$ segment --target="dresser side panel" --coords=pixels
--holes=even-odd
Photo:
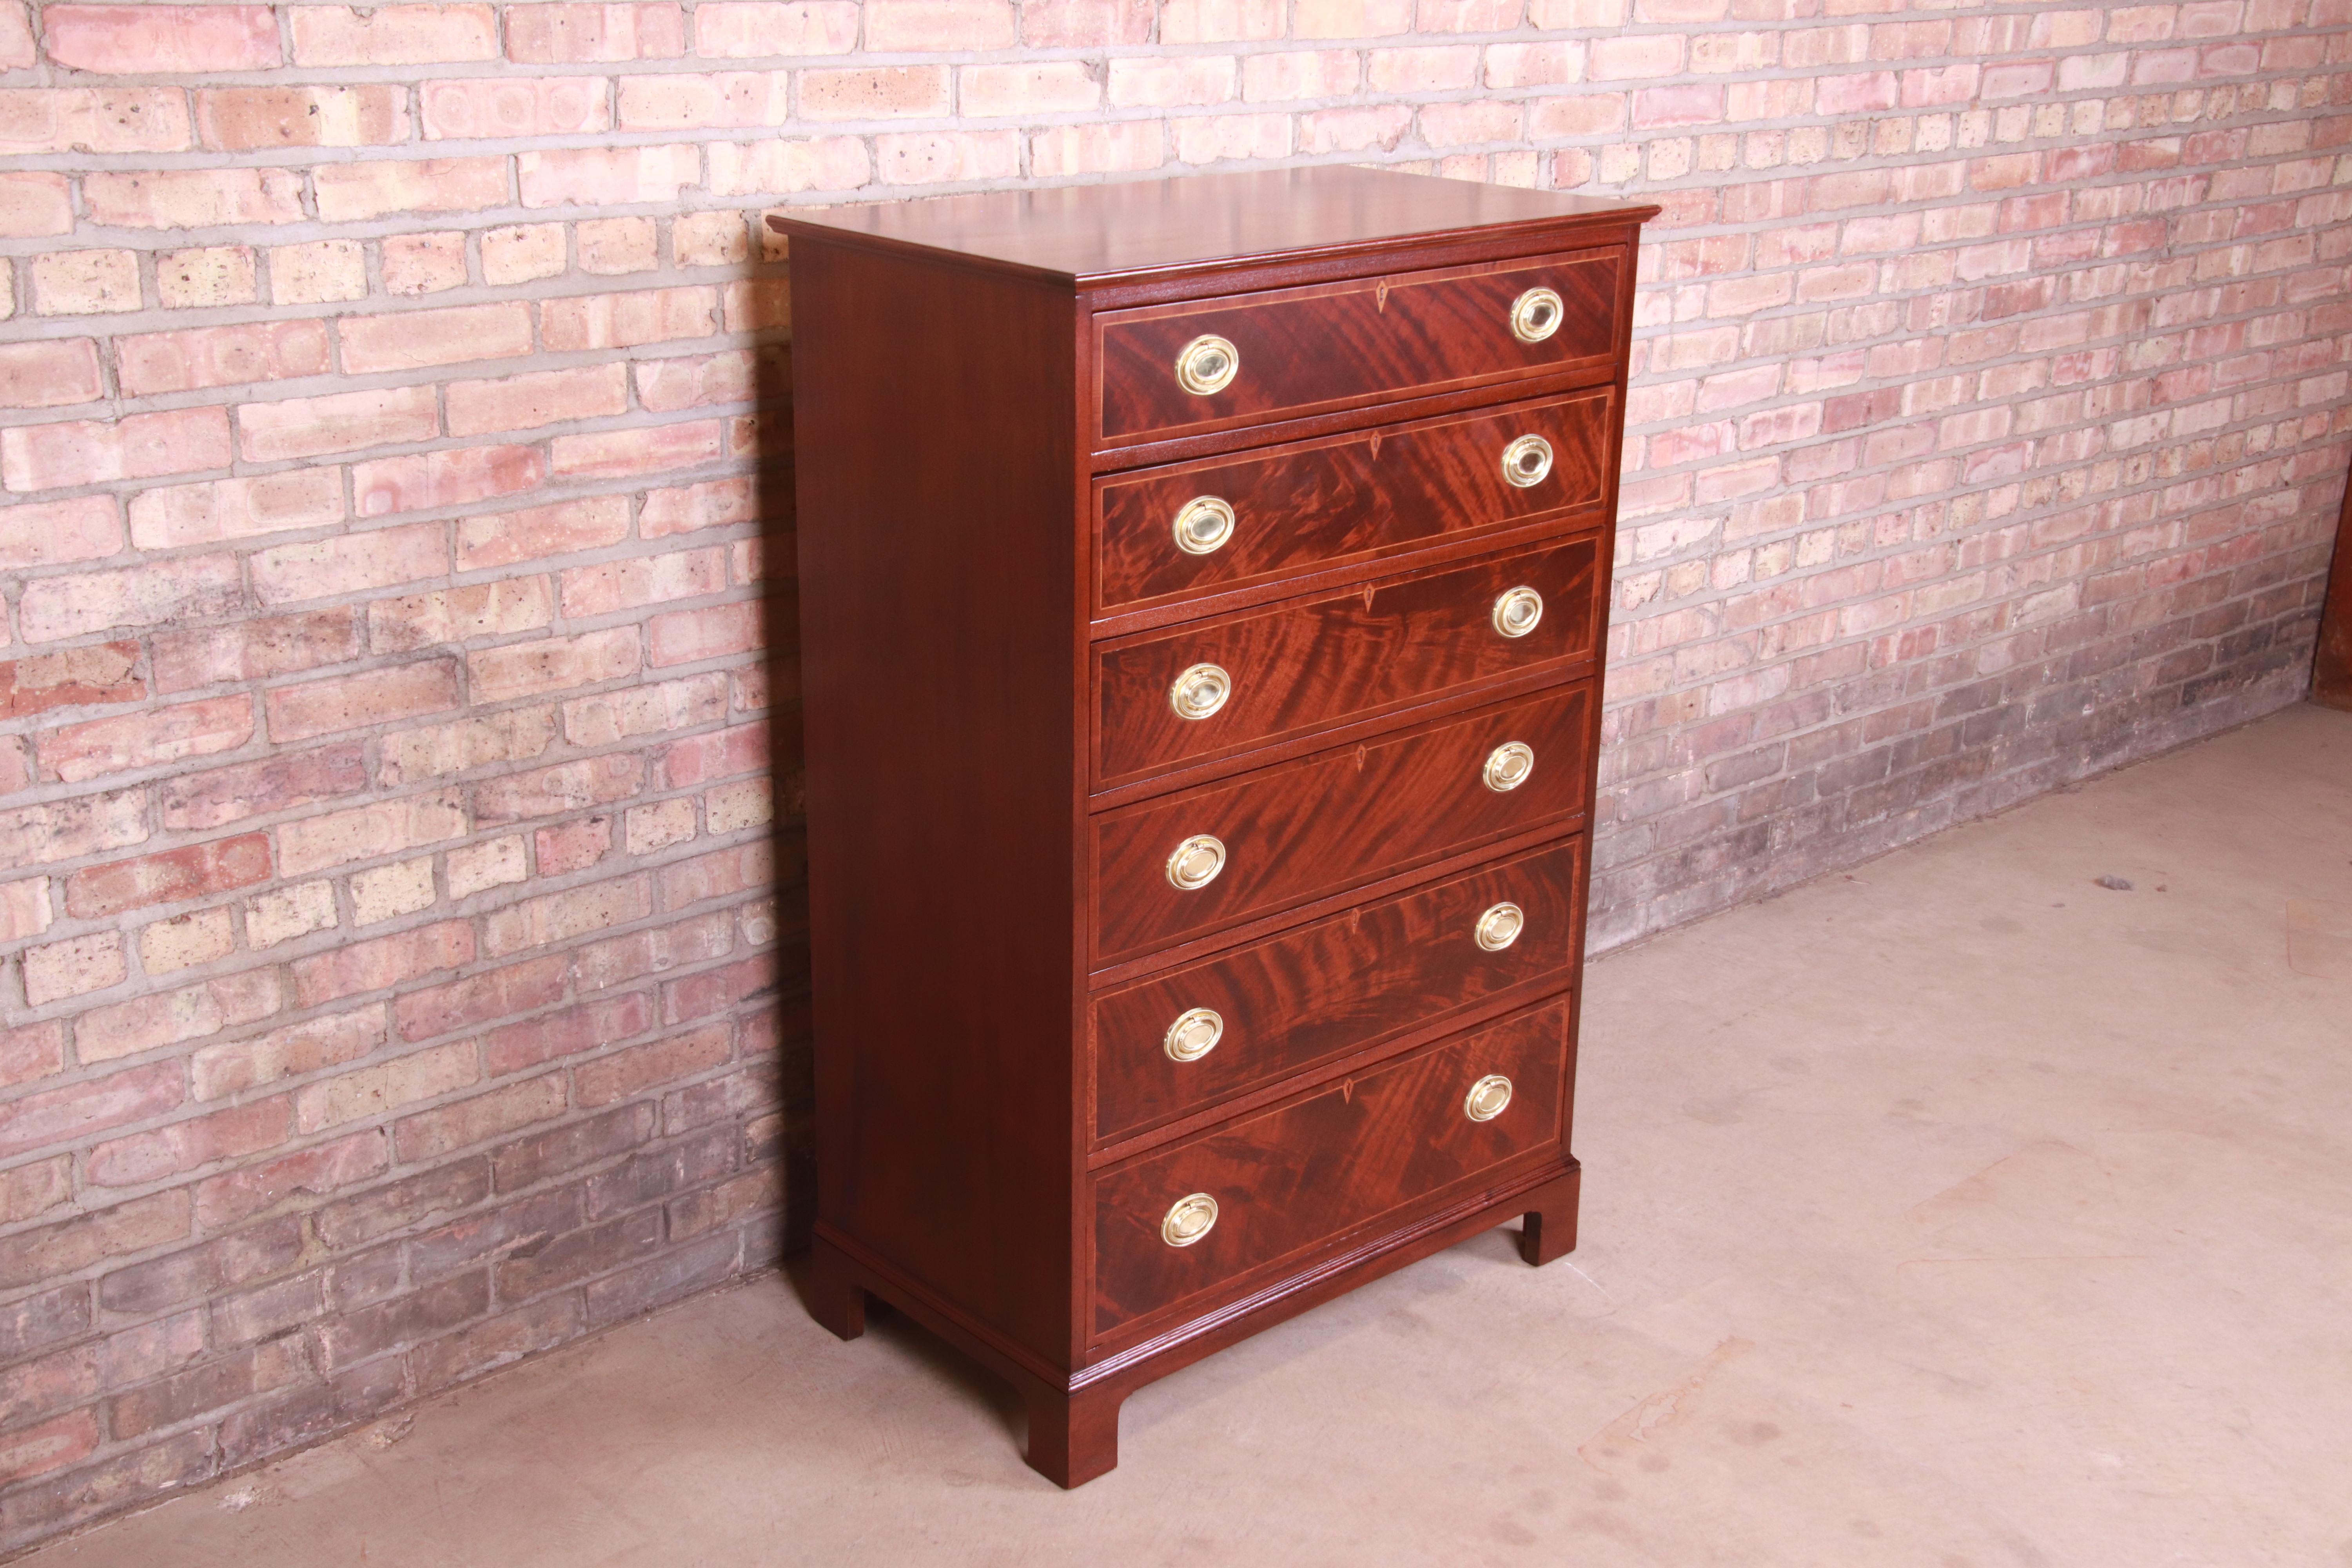
[[[793,244],[796,478],[818,1117],[818,1220],[1047,1363],[1068,1366],[1072,1356],[1075,847],[1076,496],[1075,295],[1046,284],[825,244],[803,234]]]

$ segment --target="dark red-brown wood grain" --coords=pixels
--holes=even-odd
[[[1604,387],[1575,395],[1287,446],[1246,455],[1110,476],[1097,481],[1097,616],[1180,601],[1314,569],[1338,567],[1534,521],[1552,513],[1590,512],[1604,499],[1614,419],[1615,389]],[[1236,524],[1231,541],[1211,554],[1188,554],[1174,543],[1173,519],[1189,501],[1203,495],[1223,500],[1235,510]],[[1554,448],[1554,467],[1543,482],[1526,489],[1505,482],[1500,458],[1505,447],[1520,435],[1539,435]]]
[[[1591,689],[1584,683],[1314,756],[1092,818],[1094,959],[1099,966],[1552,823],[1566,826],[1588,810]],[[1225,845],[1226,865],[1214,880],[1196,889],[1179,889],[1166,878],[1166,861],[1181,842],[1195,835],[1213,835]],[[1532,774],[1513,791],[1495,792],[1483,783],[1483,766],[1493,749],[1517,740],[1536,753]]]
[[[1299,1100],[1102,1173],[1094,1184],[1097,1239],[1095,1330],[1101,1333],[1316,1247],[1339,1245],[1350,1231],[1413,1201],[1431,1199],[1511,1161],[1559,1149],[1567,1137],[1571,1003],[1564,997],[1388,1066],[1344,1079]],[[1190,1247],[1170,1247],[1160,1227],[1171,1205],[1194,1192],[1209,1194],[1220,1207],[1214,1228]],[[1470,1121],[1464,1101],[1475,1081],[1496,1073],[1511,1079],[1512,1096],[1504,1112],[1486,1122]]]
[[[1348,720],[1374,716],[1504,678],[1584,665],[1592,660],[1605,609],[1598,535],[1587,533],[1430,572],[1378,579],[1352,588],[1101,645],[1095,649],[1095,773],[1097,788],[1117,784],[1177,763],[1227,756]],[[1226,670],[1232,693],[1218,710],[1201,720],[1181,717],[1171,700],[1178,675],[1202,663]],[[1515,638],[1496,629],[1493,611],[1500,595],[1520,586],[1540,594],[1544,609],[1535,628]]]
[[[1435,1026],[1465,1011],[1529,987],[1563,984],[1581,950],[1580,866],[1581,837],[1301,927],[1171,972],[1097,994],[1091,1008],[1096,1136],[1105,1142],[1234,1098],[1337,1058]],[[1187,1063],[1170,1059],[1163,1047],[1168,1026],[1178,1016],[1195,1006],[1214,1009],[1224,1021],[1224,1035],[1210,1054]],[[1481,914],[1504,900],[1522,908],[1526,927],[1512,946],[1493,952],[1479,946],[1474,931]]]
[[[1484,263],[1097,315],[1101,440],[1114,444],[1315,412],[1606,363],[1617,353],[1618,300],[1628,252],[1610,247],[1528,261]],[[1229,386],[1213,395],[1190,394],[1176,380],[1175,366],[1182,348],[1202,334],[1223,337],[1239,350],[1240,370]],[[1526,289],[1548,287],[1560,294],[1565,313],[1559,330],[1539,342],[1523,342],[1509,328],[1513,304]]]

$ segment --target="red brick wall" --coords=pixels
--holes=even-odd
[[[0,5],[0,1551],[266,1456],[772,1259],[803,1102],[783,266],[751,221],[772,204],[1280,161],[1361,161],[1661,200],[1641,301],[1595,932],[1619,942],[2292,700],[2301,689],[2347,446],[2352,0],[1940,6],[1894,0],[664,0],[640,4]]]

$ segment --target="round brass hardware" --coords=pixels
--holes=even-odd
[[[1207,1235],[1216,1223],[1218,1216],[1218,1205],[1213,1197],[1204,1193],[1194,1193],[1180,1199],[1168,1210],[1160,1227],[1160,1235],[1167,1245],[1179,1247],[1191,1246]]]
[[[1497,793],[1507,793],[1524,784],[1531,773],[1534,761],[1533,750],[1524,742],[1511,742],[1496,747],[1489,753],[1483,769],[1483,781],[1487,788]]]
[[[1492,611],[1492,624],[1502,636],[1515,638],[1526,636],[1535,628],[1542,616],[1544,606],[1541,595],[1533,588],[1517,585],[1496,597]]]
[[[1476,944],[1484,951],[1498,952],[1508,948],[1517,940],[1524,929],[1525,920],[1523,910],[1516,903],[1506,901],[1492,906],[1480,916],[1475,928]]]
[[[1181,1013],[1171,1025],[1165,1034],[1163,1047],[1165,1053],[1171,1060],[1181,1063],[1195,1061],[1210,1053],[1222,1041],[1223,1017],[1212,1008],[1195,1007]]]
[[[1471,1086],[1463,1108],[1470,1120],[1482,1122],[1495,1119],[1508,1106],[1512,1094],[1512,1084],[1506,1076],[1490,1074]]]
[[[1225,847],[1213,836],[1199,835],[1184,840],[1168,858],[1166,871],[1169,881],[1181,890],[1195,890],[1213,881],[1222,870],[1225,861]]]
[[[1213,335],[1203,335],[1190,342],[1179,354],[1175,366],[1177,379],[1184,390],[1196,395],[1210,395],[1223,391],[1235,380],[1240,363],[1238,350],[1228,340]]]
[[[1538,287],[1527,290],[1518,296],[1512,308],[1510,324],[1514,336],[1525,342],[1533,343],[1545,341],[1556,333],[1564,319],[1564,305],[1560,296],[1550,288]]]
[[[1220,497],[1201,496],[1186,503],[1178,512],[1172,528],[1179,549],[1192,554],[1209,554],[1228,542],[1235,528],[1236,517],[1233,507]]]
[[[1187,668],[1172,685],[1169,693],[1171,706],[1181,720],[1202,721],[1214,714],[1224,705],[1232,691],[1232,679],[1225,669],[1209,662]]]
[[[1503,451],[1501,461],[1504,477],[1515,488],[1531,488],[1542,482],[1551,470],[1554,454],[1549,443],[1540,436],[1524,435],[1511,441]]]

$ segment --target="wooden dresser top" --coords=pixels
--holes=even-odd
[[[908,201],[791,210],[768,216],[777,232],[887,249],[952,254],[970,264],[1085,286],[1207,268],[1231,263],[1343,254],[1406,240],[1475,231],[1553,228],[1584,222],[1643,221],[1658,213],[1654,204],[1610,201],[1389,171],[1334,165],[963,195]]]

